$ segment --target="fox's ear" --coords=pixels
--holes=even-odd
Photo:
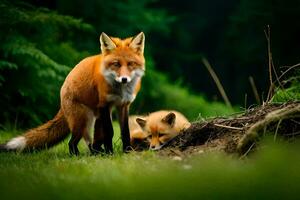
[[[172,127],[173,127],[175,123],[176,115],[172,112],[168,113],[162,120],[162,122],[166,123]]]
[[[139,124],[142,129],[144,129],[146,125],[146,120],[141,118],[136,118],[136,122]]]
[[[102,32],[100,36],[100,40],[101,48],[102,53],[104,53],[112,50],[116,48],[116,45],[108,35],[103,32]]]
[[[139,34],[134,37],[129,45],[129,47],[133,49],[137,52],[143,54],[144,52],[144,50],[145,36],[143,32],[140,32]]]

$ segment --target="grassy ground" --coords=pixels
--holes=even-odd
[[[238,159],[237,157],[214,153],[204,154],[182,160],[174,160],[173,158],[161,157],[152,152],[148,152],[124,154],[120,153],[120,141],[117,136],[115,141],[117,152],[112,156],[89,156],[84,144],[81,144],[80,148],[82,153],[80,157],[70,157],[68,153],[67,141],[50,150],[31,154],[0,153],[0,199],[153,199],[256,199],[295,199],[300,197],[300,159],[298,146],[284,143],[276,144],[269,142],[265,142],[261,150],[246,159]],[[4,132],[0,132],[0,141],[5,141],[11,134]]]

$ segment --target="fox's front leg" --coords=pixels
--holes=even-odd
[[[105,107],[99,109],[99,117],[96,121],[95,124],[94,135],[94,139],[92,147],[92,153],[99,153],[103,152],[101,145],[104,144],[105,152],[108,153],[113,153],[113,145],[112,141],[113,135],[113,130],[111,118],[111,108],[107,107]]]
[[[131,150],[130,138],[130,134],[128,122],[128,118],[129,112],[128,113],[129,107],[129,105],[123,105],[118,107],[119,119],[120,127],[121,131],[121,135],[123,146],[123,151],[126,152]]]

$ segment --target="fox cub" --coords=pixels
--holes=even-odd
[[[190,122],[186,118],[184,115],[176,111],[167,111],[164,110],[151,113],[147,116],[131,116],[129,120],[129,124],[131,133],[131,142],[135,148],[137,146],[140,144],[144,145],[143,142],[147,141],[149,146],[149,150],[158,150],[162,148],[166,143],[176,136],[181,133],[182,130],[186,129],[190,126]]]

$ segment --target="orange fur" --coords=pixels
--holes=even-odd
[[[148,140],[150,149],[153,150],[157,150],[159,149],[169,141],[176,136],[181,133],[181,131],[189,127],[190,126],[190,122],[186,119],[184,115],[176,111],[170,111],[160,110],[162,111],[157,111],[149,114],[146,118],[136,118],[137,123],[138,123],[145,134],[144,138]],[[133,140],[135,136],[133,134],[132,137],[132,141]]]
[[[147,136],[147,135],[136,121],[137,118],[141,118],[146,119],[146,117],[144,116],[139,116],[133,115],[129,117],[129,127],[130,131],[131,141],[135,140],[133,139],[141,140],[145,139]]]
[[[27,140],[27,150],[35,149],[36,150],[45,148],[49,148],[56,144],[58,142],[64,139],[69,134],[69,130],[68,125],[65,119],[61,110],[59,110],[59,111],[55,117],[51,120],[44,124],[34,129],[27,131],[24,135],[24,136]]]

